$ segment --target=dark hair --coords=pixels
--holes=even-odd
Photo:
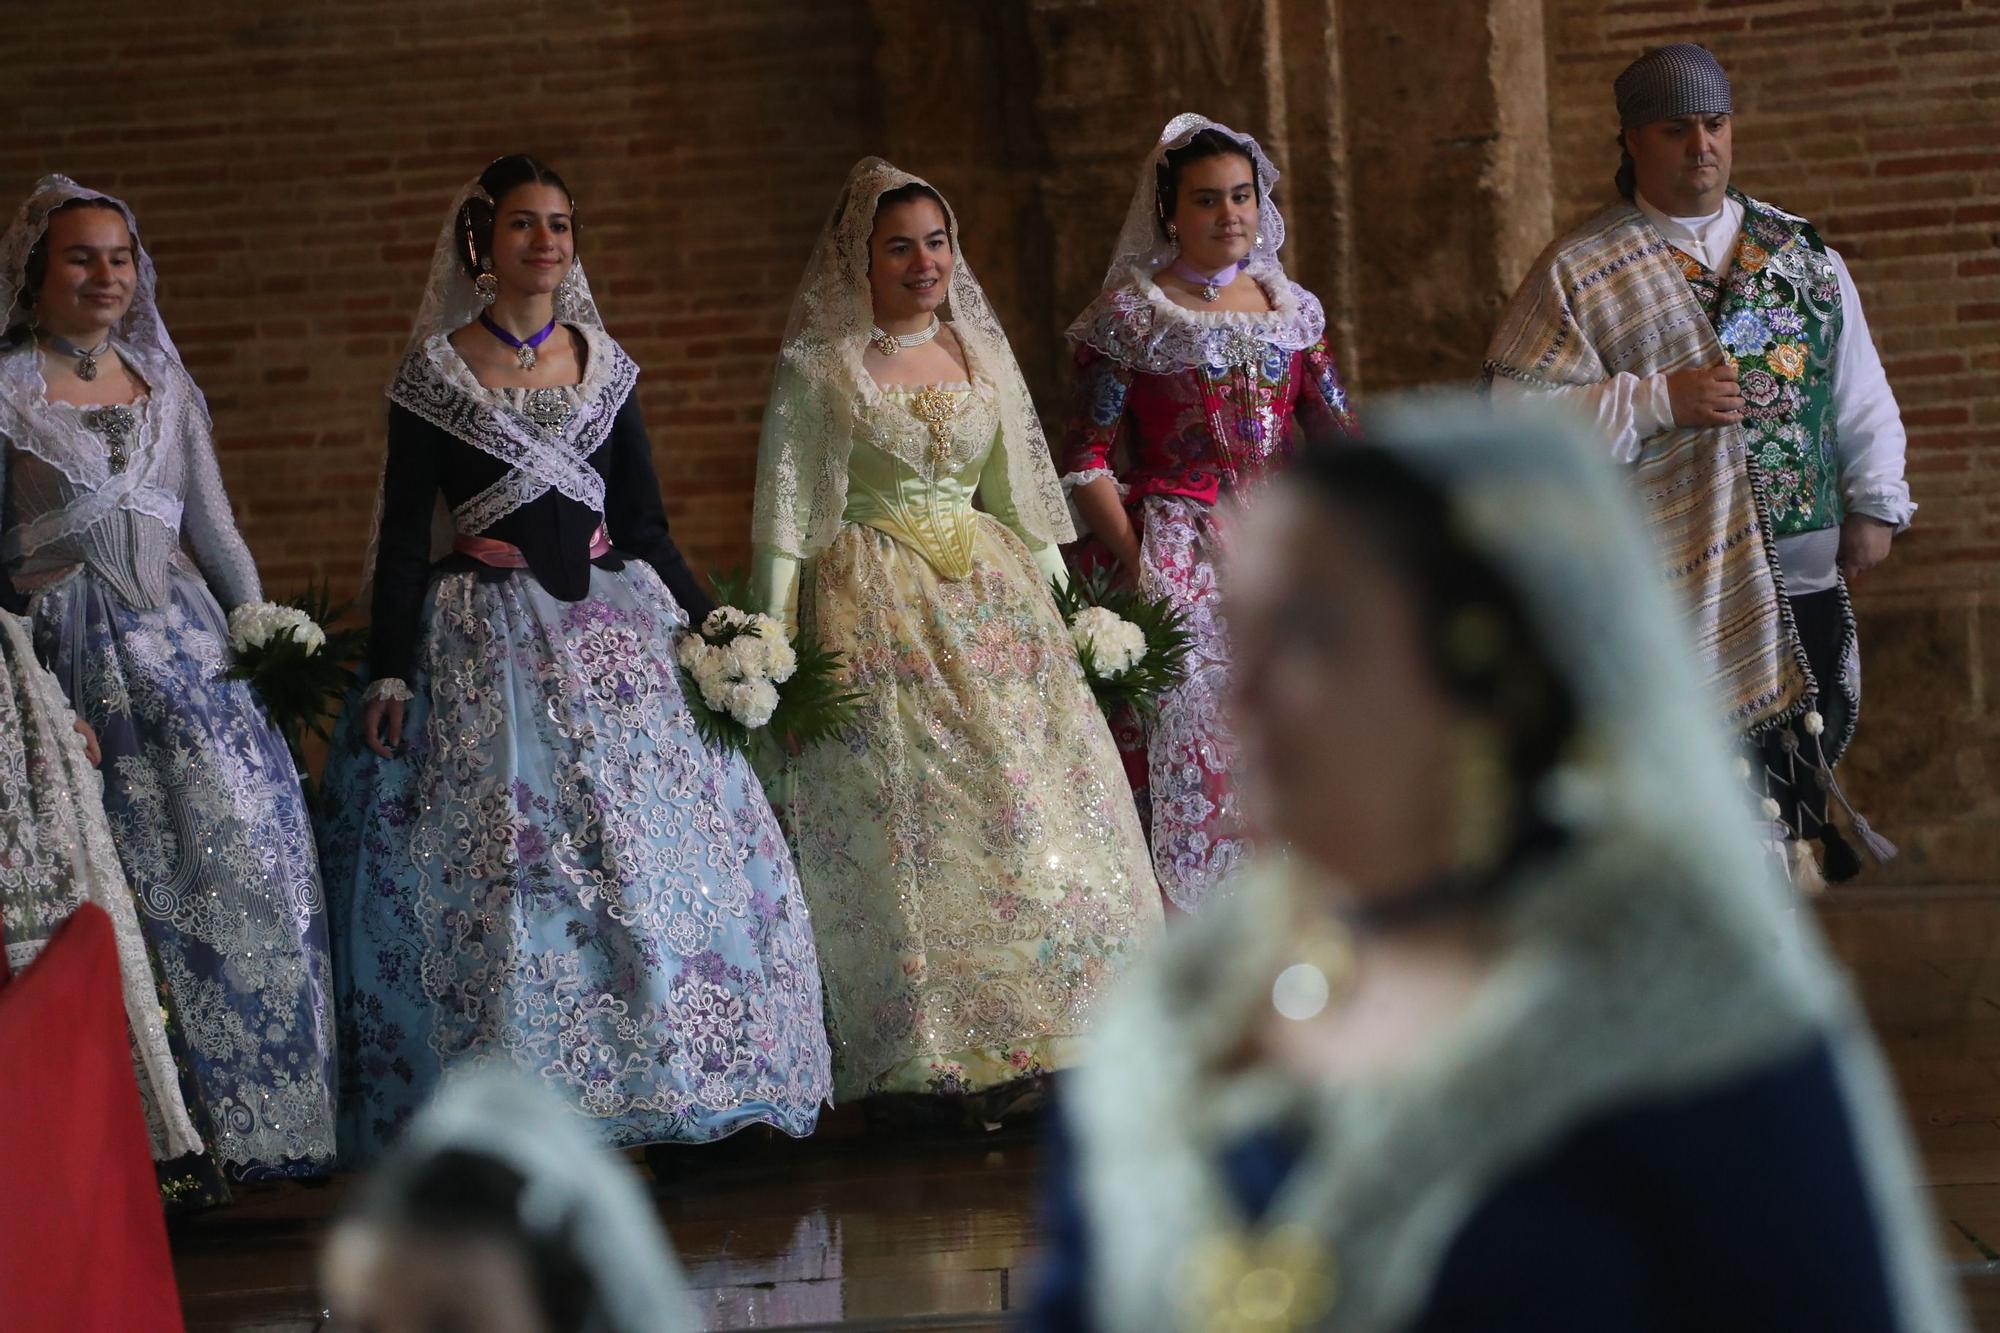
[[[1620,164],[1614,176],[1614,185],[1619,195],[1629,202],[1635,201],[1637,184],[1636,175],[1636,164],[1625,142],[1625,130],[1621,129],[1615,138],[1620,151]]]
[[[478,182],[488,199],[469,199],[461,208],[457,224],[460,240],[459,261],[469,277],[478,277],[482,262],[490,259],[498,206],[511,191],[527,185],[547,185],[560,190],[570,201],[572,242],[580,247],[580,226],[576,217],[573,193],[555,170],[539,159],[527,154],[511,154],[494,160],[481,174]]]
[[[1261,208],[1264,184],[1256,167],[1256,159],[1248,145],[1212,127],[1198,132],[1184,145],[1167,151],[1156,169],[1156,225],[1162,237],[1166,236],[1166,226],[1177,206],[1178,187],[1183,169],[1195,162],[1217,157],[1238,156],[1251,164],[1254,190]]]
[[[893,207],[927,199],[937,205],[949,228],[955,225],[951,210],[941,195],[929,185],[918,181],[913,181],[885,192],[877,198],[874,219],[878,223],[883,213]]]
[[[519,1255],[544,1318],[554,1333],[582,1333],[599,1305],[592,1275],[578,1256],[568,1217],[545,1229],[532,1229],[521,1216],[526,1180],[516,1169],[488,1155],[463,1149],[446,1149],[408,1162],[392,1158],[368,1181],[346,1219],[446,1239],[489,1239],[508,1244]]]
[[[1301,451],[1291,473],[1309,493],[1329,503],[1410,585],[1418,602],[1426,647],[1442,687],[1455,703],[1496,723],[1505,737],[1509,774],[1524,801],[1562,758],[1578,727],[1577,705],[1570,686],[1548,656],[1527,609],[1507,577],[1458,535],[1445,492],[1415,473],[1389,451],[1368,442],[1342,437],[1314,441]]]
[[[48,223],[60,213],[89,208],[111,210],[123,216],[123,210],[110,199],[81,197],[68,200],[49,211],[42,233],[31,246],[25,260],[23,282],[17,300],[24,310],[32,310],[47,276],[49,261],[47,249]],[[135,234],[132,242],[136,248],[138,242]]]

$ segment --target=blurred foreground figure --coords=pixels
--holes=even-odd
[[[678,1267],[652,1208],[627,1167],[597,1144],[577,1114],[511,1073],[483,1072],[446,1086],[362,1188],[358,1201],[332,1232],[323,1258],[322,1285],[335,1327],[345,1333],[430,1333],[444,1328],[485,1333],[674,1333],[699,1327],[688,1310]]]
[[[1680,1329],[1949,1330],[1964,1327],[1929,1232],[1895,1102],[1857,1007],[1765,856],[1632,512],[1608,466],[1556,420],[1433,402],[1369,419],[1366,443],[1311,449],[1266,504],[1226,580],[1248,788],[1270,833],[1293,849],[1180,934],[1107,1007],[1088,1063],[1069,1086],[1052,1170],[1056,1222],[1040,1327],[1109,1329]]]

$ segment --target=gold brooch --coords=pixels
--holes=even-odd
[[[1331,1249],[1304,1225],[1287,1224],[1256,1233],[1240,1231],[1210,1237],[1195,1254],[1192,1272],[1196,1326],[1214,1333],[1289,1333],[1314,1326],[1332,1310],[1337,1288],[1335,1259]]]
[[[915,392],[911,397],[909,406],[912,414],[929,428],[933,441],[932,458],[934,465],[941,465],[948,454],[952,436],[952,427],[960,411],[961,403],[958,395],[937,385],[929,385]]]

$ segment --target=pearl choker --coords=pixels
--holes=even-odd
[[[874,348],[884,356],[893,356],[902,350],[920,346],[933,340],[937,335],[941,326],[939,319],[934,314],[931,322],[926,328],[914,334],[898,335],[889,334],[877,325],[871,325],[870,341]]]

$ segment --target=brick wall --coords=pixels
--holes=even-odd
[[[436,231],[457,187],[501,152],[529,150],[553,162],[577,193],[587,267],[610,328],[642,365],[641,392],[675,530],[698,567],[742,561],[758,422],[779,331],[811,241],[849,163],[868,149],[871,25],[861,0],[762,0],[749,4],[387,2],[287,6],[113,1],[81,20],[58,6],[26,6],[10,20],[8,131],[0,137],[0,187],[8,213],[38,175],[56,169],[129,199],[161,268],[163,311],[217,418],[221,463],[243,529],[272,591],[287,594],[318,573],[349,589],[358,576],[382,446],[383,392],[415,311]]]
[[[132,199],[162,267],[166,316],[216,411],[225,477],[270,587],[288,593],[316,573],[353,586],[380,456],[381,388],[399,352],[442,212],[460,182],[500,151],[533,150],[558,164],[579,194],[588,265],[612,329],[638,359],[671,519],[696,564],[716,568],[744,560],[757,423],[776,340],[811,238],[851,160],[875,150],[936,179],[960,201],[967,251],[986,278],[1052,421],[1061,413],[1059,331],[1101,263],[1134,154],[1169,112],[1193,105],[1264,132],[1296,189],[1297,266],[1328,300],[1361,389],[1397,381],[1395,327],[1361,319],[1378,287],[1409,304],[1395,319],[1438,329],[1424,374],[1469,378],[1488,335],[1482,318],[1442,314],[1457,270],[1410,247],[1393,268],[1350,248],[1351,209],[1397,198],[1395,172],[1460,182],[1445,198],[1500,178],[1463,156],[1490,136],[1432,125],[1422,98],[1377,127],[1362,113],[1435,77],[1434,43],[1477,42],[1493,21],[1526,22],[1527,3],[1444,6],[1430,45],[1401,35],[1398,0],[1182,0],[1154,9],[1120,0],[1010,0],[964,11],[901,0],[744,0],[735,4],[530,2],[499,12],[468,0],[277,7],[206,0],[167,7],[114,0],[81,24],[58,6],[18,14],[0,184],[15,197],[42,171],[59,168]],[[1894,874],[1916,880],[2000,882],[2000,115],[2000,0],[1542,0],[1556,219],[1565,226],[1607,199],[1614,164],[1609,79],[1646,44],[1692,38],[1709,42],[1735,74],[1741,111],[1736,174],[1746,189],[1814,219],[1852,264],[1909,425],[1920,523],[1860,594],[1871,697],[1849,779],[1868,811],[1911,852]],[[1408,151],[1368,157],[1374,129],[1401,143]]]
[[[1799,3],[1795,0],[1646,0],[1616,4],[1555,0],[1547,6],[1552,140],[1559,221],[1574,222],[1608,199],[1616,154],[1609,82],[1624,64],[1648,45],[1690,39],[1709,45],[1731,73],[1737,100],[1734,179],[1745,191],[1808,217],[1849,262],[1910,435],[1909,476],[1922,512],[1886,566],[1858,589],[1869,697],[1847,782],[1866,809],[1910,853],[1894,874],[1905,880],[2000,882],[2000,109],[2000,4],[1993,0],[1898,0],[1894,3]]]

